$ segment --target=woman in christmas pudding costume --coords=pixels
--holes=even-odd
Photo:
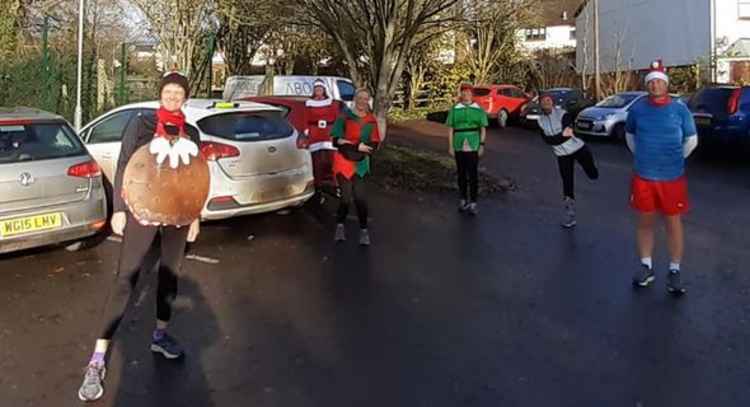
[[[130,298],[138,278],[141,264],[157,234],[160,233],[160,249],[157,296],[156,326],[151,339],[150,349],[168,359],[176,359],[183,355],[182,347],[166,331],[172,312],[171,304],[177,293],[177,281],[187,241],[194,241],[199,232],[199,214],[208,191],[208,174],[205,162],[199,155],[199,134],[195,129],[186,125],[182,108],[189,94],[188,79],[173,71],[163,77],[160,87],[160,108],[154,113],[142,113],[132,118],[124,131],[114,186],[114,212],[111,222],[113,233],[123,236],[117,271],[101,316],[103,324],[94,328],[101,330],[78,394],[82,401],[93,401],[101,398],[104,392],[102,383],[106,373],[105,356],[121,321],[129,310]],[[189,209],[185,203],[193,203]]]
[[[370,155],[378,148],[381,138],[375,116],[370,112],[370,93],[365,89],[361,89],[356,92],[354,100],[354,108],[346,111],[337,119],[332,130],[334,144],[338,149],[334,157],[334,173],[341,191],[340,205],[337,214],[337,225],[335,235],[335,241],[340,242],[346,240],[345,223],[352,201],[356,205],[360,229],[359,245],[370,246],[370,238],[368,228],[368,205],[366,197],[366,177],[370,172]]]
[[[331,132],[334,123],[341,111],[342,105],[332,99],[324,81],[319,79],[314,82],[312,98],[305,102],[305,127],[304,131],[307,146],[311,154],[313,162],[313,168],[316,190],[316,201],[323,203],[324,199],[323,192],[336,195],[336,183],[333,172],[333,159],[336,149],[332,143]]]

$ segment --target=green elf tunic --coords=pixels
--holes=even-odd
[[[380,143],[381,139],[376,119],[372,113],[368,113],[365,117],[359,117],[349,109],[345,109],[347,110],[340,116],[336,120],[331,131],[331,135],[334,140],[334,145],[336,145],[335,139],[343,138],[355,144],[360,143],[371,144],[376,143]],[[370,171],[370,157],[366,157],[361,161],[351,161],[345,158],[340,152],[336,152],[333,166],[334,174],[340,174],[350,180],[355,174],[361,178],[365,177]]]
[[[454,151],[472,152],[480,150],[481,134],[481,128],[489,126],[487,113],[476,103],[468,105],[460,102],[449,111],[445,125],[454,129],[453,146]]]

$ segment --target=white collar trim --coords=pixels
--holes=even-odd
[[[468,105],[468,106],[460,102],[454,107],[457,109],[462,109],[468,107],[478,108],[479,110],[480,106],[476,103],[472,103],[471,105]]]
[[[329,98],[321,100],[308,99],[305,103],[306,107],[326,107],[332,104],[333,100],[333,99],[329,97]]]

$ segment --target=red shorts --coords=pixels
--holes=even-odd
[[[632,181],[630,202],[632,207],[636,210],[642,213],[650,213],[659,212],[667,216],[679,215],[687,212],[689,208],[688,200],[687,179],[683,176],[675,180],[669,181],[650,181],[634,175]]]

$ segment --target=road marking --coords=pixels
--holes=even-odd
[[[212,258],[198,255],[190,253],[192,254],[186,254],[185,258],[189,260],[192,260],[208,264],[218,264],[220,260]]]

